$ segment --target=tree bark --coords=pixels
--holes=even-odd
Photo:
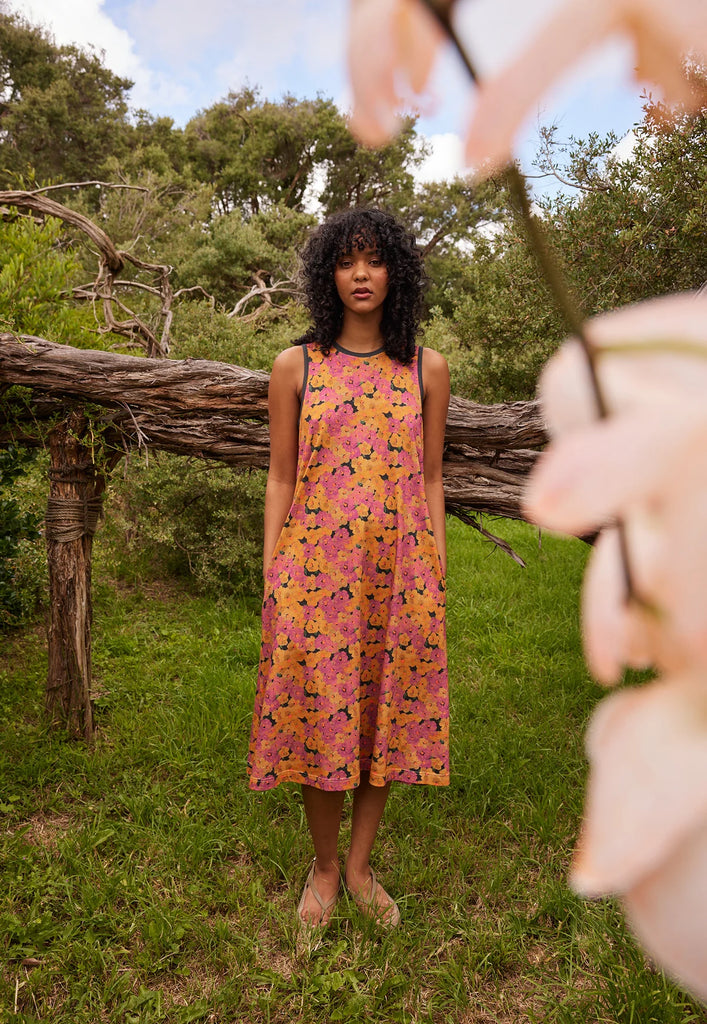
[[[37,337],[0,334],[0,381],[33,389],[32,404],[17,402],[8,405],[5,424],[0,422],[0,440],[31,444],[43,419],[65,413],[66,404],[91,402],[107,408],[97,419],[108,429],[111,441],[117,448],[155,448],[186,456],[215,459],[230,465],[266,468],[269,460],[267,421],[268,374],[206,360],[157,360],[53,344]],[[525,480],[547,437],[538,402],[520,402],[483,405],[452,396],[447,420],[443,471],[447,504],[491,515],[523,518],[522,499]]]
[[[91,700],[91,626],[92,622],[91,577],[92,540],[106,478],[92,463],[90,450],[82,441],[88,421],[80,412],[74,412],[49,432],[50,468],[50,489],[45,526],[49,579],[49,600],[48,673],[46,693],[46,710],[52,722],[63,726],[71,738],[91,739],[93,734],[93,716]]]

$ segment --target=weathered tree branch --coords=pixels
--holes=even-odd
[[[255,283],[248,292],[237,301],[233,309],[227,314],[228,318],[240,317],[245,320],[252,320],[261,312],[264,307],[273,305],[271,296],[276,293],[281,293],[291,295],[298,295],[298,290],[295,282],[288,278],[275,282],[271,285],[267,285],[261,270],[252,274]],[[243,316],[243,311],[253,298],[260,298],[263,304],[253,313]]]
[[[101,304],[105,323],[97,328],[99,333],[114,333],[138,342],[150,358],[164,358],[169,354],[170,331],[173,317],[172,304],[177,296],[199,291],[206,297],[211,298],[202,288],[180,289],[175,297],[170,280],[172,266],[144,262],[128,251],[117,249],[107,234],[87,217],[39,193],[56,186],[49,187],[33,191],[0,191],[0,211],[6,206],[27,210],[40,215],[54,217],[79,230],[99,249],[99,264],[95,280],[91,284],[72,289],[72,297]],[[145,290],[160,300],[159,317],[163,325],[159,335],[141,317],[115,296],[114,287]],[[152,275],[150,284],[116,279],[127,263]],[[89,184],[106,185],[100,182],[83,182],[55,187],[76,187]],[[116,308],[127,315],[124,319],[118,318],[115,313]],[[133,186],[141,191],[150,191],[140,186]]]
[[[35,192],[19,191],[0,191],[0,206],[11,206],[21,209],[25,209],[41,215],[54,217],[76,228],[86,235],[99,250],[106,266],[112,274],[120,273],[124,266],[124,254],[119,251],[106,233],[87,217],[53,200]]]
[[[2,334],[0,338],[0,382],[33,389],[31,405],[13,404],[0,424],[0,443],[12,439],[26,444],[39,443],[41,424],[66,413],[67,403],[104,405],[107,411],[99,417],[116,447],[152,447],[183,455],[213,459],[235,466],[268,467],[267,398],[269,375],[232,365],[202,360],[155,360],[53,344],[40,338]],[[521,402],[484,406],[453,396],[447,423],[444,471],[445,495],[452,511],[456,506],[497,516],[522,518],[521,498],[525,479],[547,437],[537,402]]]

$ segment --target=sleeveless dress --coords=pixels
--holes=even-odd
[[[390,781],[444,785],[449,783],[448,700],[445,624],[445,585],[424,491],[421,348],[408,366],[389,358],[382,349],[363,355],[335,346],[327,357],[312,344],[305,346],[305,376],[300,418],[297,480],[292,504],[266,573],[262,617],[262,646],[248,760],[250,789],[267,790],[284,781],[304,783],[323,790],[345,790],[358,786],[361,771],[370,771],[370,784],[382,786]]]

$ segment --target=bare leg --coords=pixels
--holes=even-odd
[[[341,816],[345,794],[342,790],[329,793],[303,784],[302,789],[304,807],[316,857],[314,879],[317,888],[325,903],[337,893],[339,882],[338,851],[337,847]],[[326,924],[331,914],[331,910],[323,915],[319,904],[308,888],[302,913],[303,918],[313,924]]]
[[[372,878],[370,864],[370,858],[380,822],[382,818],[390,789],[390,783],[382,787],[370,785],[369,773],[363,773],[359,787],[354,791],[350,850],[346,862],[346,884],[354,896],[359,898],[359,905],[364,906],[370,902],[372,888]],[[374,914],[383,923],[394,924],[398,915],[393,900],[382,887],[378,885],[375,895],[375,907],[371,908]]]

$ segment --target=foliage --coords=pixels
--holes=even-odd
[[[413,172],[427,154],[427,148],[420,144],[415,128],[415,119],[407,117],[402,120],[400,133],[381,149],[370,149],[361,145],[348,131],[342,132],[337,151],[328,161],[325,167],[325,184],[319,195],[323,215],[327,216],[352,206],[380,206],[399,215],[410,203],[415,191]]]
[[[50,218],[40,224],[28,217],[19,217],[14,220],[0,221],[0,330],[18,333],[35,334],[57,342],[68,341],[74,345],[87,324],[87,318],[65,301],[65,293],[79,264],[74,253],[65,251],[61,245],[62,227],[60,221]]]
[[[565,328],[522,238],[509,226],[501,239],[487,248],[479,246],[474,261],[467,266],[462,288],[451,318],[459,344],[474,369],[477,401],[492,402],[534,398],[535,385],[540,368],[565,335]]]
[[[271,284],[279,280],[292,281],[296,272],[296,252],[303,245],[307,231],[317,222],[313,216],[277,204],[266,212],[246,219],[239,210],[214,218],[202,233],[200,242],[193,252],[179,267],[179,279],[184,282],[197,281],[225,307],[233,307],[237,298],[252,285],[256,275]],[[285,294],[273,294],[273,302],[282,302]]]
[[[124,480],[114,479],[110,486],[106,533],[112,539],[118,570],[128,577],[146,574],[149,578],[181,577],[191,581],[197,591],[217,596],[228,594],[257,592],[262,580],[262,510],[264,494],[263,473],[238,471],[209,462],[202,463],[163,454],[144,463],[135,458],[127,466]]]
[[[132,83],[115,75],[105,67],[100,55],[72,46],[56,46],[46,30],[33,26],[17,15],[0,13],[0,79],[3,95],[0,117],[0,174],[4,187],[11,187],[19,175],[44,183],[59,178],[74,181],[95,177],[109,155],[127,147],[126,94]]]
[[[231,318],[219,311],[214,312],[206,303],[193,302],[180,308],[179,315],[175,322],[173,355],[177,358],[195,358],[215,360],[269,372],[276,355],[305,332],[309,317],[300,305],[292,302],[281,308],[270,310],[249,323],[237,318]]]
[[[343,118],[330,99],[299,100],[287,95],[279,104],[260,100],[256,90],[244,88],[195,116],[186,127],[185,138],[191,164],[197,177],[214,187],[219,213],[238,210],[250,217],[274,204],[301,209],[315,167],[337,159],[339,146],[347,135]]]
[[[42,518],[37,511],[25,508],[11,491],[13,483],[34,463],[35,454],[11,445],[0,451],[0,632],[17,625],[35,611],[44,582],[43,563],[37,556],[37,547],[32,543],[40,538],[39,527]]]
[[[705,281],[704,265],[707,249],[702,228],[707,211],[707,109],[693,117],[682,117],[670,131],[656,130],[652,106],[647,107],[644,123],[636,129],[636,143],[630,159],[622,161],[609,157],[603,171],[605,184],[602,189],[559,200],[551,207],[559,244],[586,311],[590,314],[656,295],[697,287]]]

